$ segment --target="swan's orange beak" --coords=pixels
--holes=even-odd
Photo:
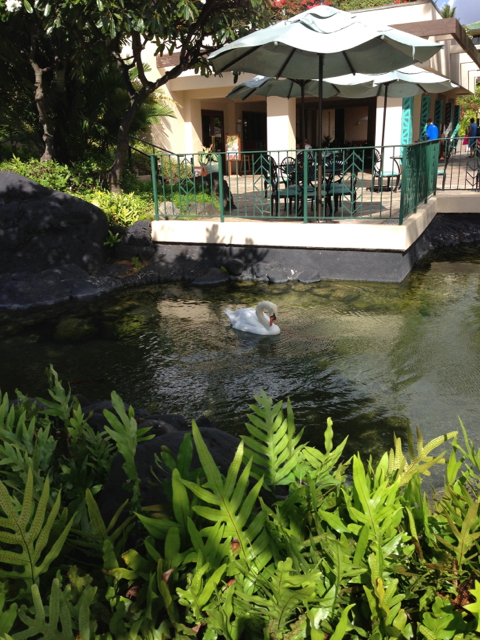
[[[270,315],[270,325],[271,327],[274,323],[276,319],[276,315],[274,313],[271,317]]]

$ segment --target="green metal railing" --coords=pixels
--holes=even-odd
[[[402,167],[402,180],[400,210],[399,224],[402,224],[405,217],[409,214],[417,211],[417,206],[422,202],[426,202],[429,196],[436,193],[438,178],[438,166],[440,146],[440,141],[428,141],[424,142],[405,146],[403,150]]]
[[[441,159],[439,163],[439,176],[442,177],[439,188],[443,190],[471,190],[478,191],[480,188],[480,159],[479,138],[465,138],[456,137],[442,142],[442,148]]]
[[[182,219],[218,218],[222,221],[235,218],[316,221],[332,221],[354,219],[370,219],[402,224],[404,219],[439,189],[445,188],[445,174],[456,165],[451,159],[455,153],[460,157],[457,141],[451,140],[446,143],[449,159],[439,161],[440,141],[429,141],[410,145],[312,150],[257,151],[237,153],[216,153],[174,154],[149,143],[151,149],[150,160],[155,211],[155,218]],[[470,177],[463,182],[476,189],[472,175],[478,170],[476,157],[468,160],[472,167],[467,167]]]

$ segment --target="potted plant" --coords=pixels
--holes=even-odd
[[[202,169],[202,175],[206,175],[213,172],[218,172],[218,154],[213,152],[212,151],[212,145],[209,147],[203,147],[201,152],[198,156],[200,165]]]

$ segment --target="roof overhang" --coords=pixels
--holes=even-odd
[[[480,70],[480,53],[475,47],[465,31],[456,18],[443,18],[443,19],[393,25],[392,27],[423,38],[434,37],[445,40],[451,39],[455,40],[476,65]]]

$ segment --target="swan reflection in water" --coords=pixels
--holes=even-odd
[[[237,309],[235,312],[225,308],[225,312],[231,321],[232,325],[234,329],[243,333],[254,334],[261,336],[274,336],[280,334],[280,328],[275,323],[276,317],[278,312],[276,304],[266,301],[262,301],[257,304],[256,308]]]

